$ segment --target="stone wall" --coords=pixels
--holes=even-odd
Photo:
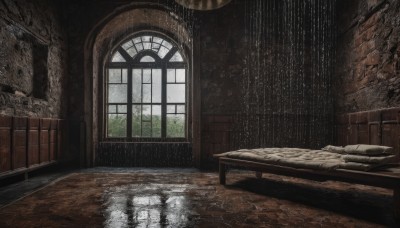
[[[16,116],[27,116],[60,118],[65,117],[65,111],[66,99],[64,87],[66,80],[66,59],[67,55],[66,44],[66,37],[62,28],[61,22],[59,17],[60,9],[57,1],[45,0],[36,1],[18,0],[0,0],[0,7],[0,114]]]
[[[400,1],[396,0],[355,0],[351,1],[343,0],[338,1],[338,31],[339,33],[337,51],[336,84],[335,89],[336,99],[336,113],[343,113],[370,110],[381,108],[396,107],[400,106]]]

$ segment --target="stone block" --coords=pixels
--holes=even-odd
[[[366,59],[365,60],[364,64],[367,65],[378,65],[380,62],[381,56],[380,58],[380,53],[376,50],[368,54]]]

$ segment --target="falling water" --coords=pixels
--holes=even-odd
[[[274,147],[302,147],[317,148],[332,141],[333,104],[332,99],[332,82],[335,40],[335,31],[334,22],[336,1],[304,0],[273,0],[269,1],[259,0],[244,1],[245,31],[247,46],[247,52],[243,63],[241,97],[241,112],[237,114],[237,123],[232,148]]]

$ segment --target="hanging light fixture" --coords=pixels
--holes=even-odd
[[[230,2],[232,0],[175,0],[177,3],[187,8],[197,10],[211,10],[220,8],[224,6]]]

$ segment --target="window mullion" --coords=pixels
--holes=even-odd
[[[153,104],[152,106],[153,100],[153,69],[151,69],[150,74],[151,75],[150,80],[150,100],[151,102],[150,111],[151,109],[150,113],[151,117],[150,115],[150,124],[151,122],[150,130],[151,128],[150,133],[150,137],[153,137]]]
[[[166,106],[167,98],[166,86],[167,84],[167,70],[165,65],[163,65],[162,70],[162,87],[161,85],[162,91],[162,97],[161,95],[162,101],[162,119],[161,124],[162,122],[161,131],[161,136],[162,138],[166,138],[166,120],[167,104]]]
[[[132,98],[133,94],[132,81],[132,67],[128,68],[128,82],[127,80],[128,86],[128,93],[127,116],[127,136],[128,138],[132,138],[132,130],[133,132],[132,125]]]
[[[141,114],[140,112],[141,118],[141,130],[140,137],[143,137],[143,77],[144,79],[143,74],[143,68],[141,68],[141,109],[140,107]]]

